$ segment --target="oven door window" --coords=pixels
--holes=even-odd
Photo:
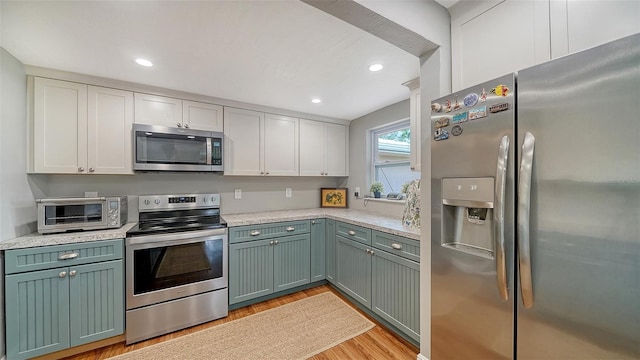
[[[223,277],[223,239],[146,249],[135,250],[133,263],[134,269],[134,295],[140,294]]]
[[[207,165],[208,161],[207,154],[207,137],[154,133],[148,133],[141,131],[136,131],[136,163],[159,164]]]
[[[45,221],[45,225],[52,226],[52,225],[73,224],[100,224],[103,220],[103,207],[101,203],[95,204],[63,205],[47,205],[44,207]]]

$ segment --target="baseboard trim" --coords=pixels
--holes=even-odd
[[[417,358],[417,360],[429,360],[428,358],[420,353],[418,353]]]

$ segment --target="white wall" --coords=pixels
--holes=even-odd
[[[0,240],[12,238],[32,232],[35,228],[35,208],[34,197],[28,183],[26,172],[27,167],[25,151],[26,145],[26,77],[22,64],[4,49],[0,48]],[[1,296],[0,304],[0,356],[4,355],[5,351],[4,340],[4,296]],[[4,295],[3,272],[3,261],[0,257],[0,290]]]
[[[371,153],[372,149],[369,130],[376,127],[392,122],[409,118],[410,105],[408,99],[397,103],[390,105],[352,121],[349,128],[350,142],[349,157],[350,171],[350,175],[344,186],[349,187],[349,208],[371,211],[387,214],[397,218],[401,219],[404,208],[404,202],[395,203],[389,202],[367,201],[365,206],[365,200],[355,199],[354,195],[355,187],[360,187],[361,196],[369,193],[369,185],[371,181]],[[407,88],[407,97],[410,91]]]

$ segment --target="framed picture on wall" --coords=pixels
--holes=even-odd
[[[347,208],[348,194],[348,188],[321,188],[321,207],[326,208]]]

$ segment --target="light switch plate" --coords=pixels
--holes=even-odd
[[[285,197],[287,198],[291,198],[292,196],[292,188],[286,188],[285,193]]]
[[[242,197],[242,190],[240,189],[235,189],[234,192],[234,199],[241,199]]]

